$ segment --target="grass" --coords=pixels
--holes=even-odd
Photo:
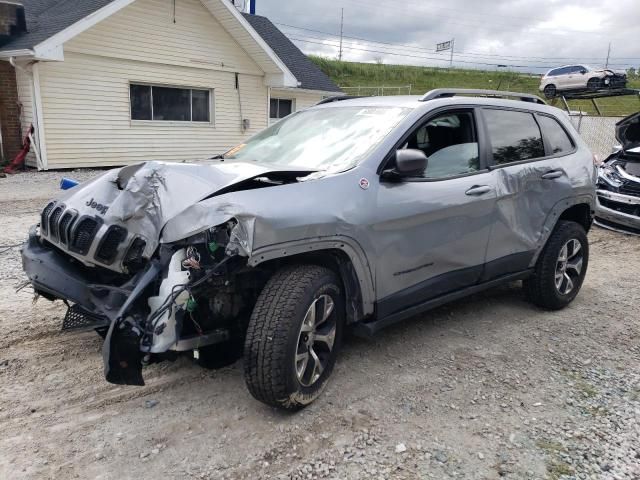
[[[403,87],[411,85],[411,94],[420,94],[435,88],[476,88],[506,90],[537,94],[540,95],[538,88],[541,76],[510,71],[491,71],[460,69],[450,69],[396,65],[346,62],[319,57],[309,57],[337,84],[342,87]],[[598,99],[597,102],[603,114],[615,116],[627,115],[640,110],[640,98],[631,96]],[[572,110],[580,110],[592,114],[596,112],[590,100],[573,100],[568,103]],[[636,76],[628,82],[628,87],[640,89],[640,77]],[[405,87],[398,92],[405,94],[409,92]],[[384,94],[399,93],[390,89]],[[374,94],[370,91],[363,91],[363,94]]]
[[[560,454],[566,452],[566,448],[558,442],[547,440],[537,440],[536,446],[547,453],[551,457],[546,466],[550,480],[557,480],[564,476],[573,475],[573,470],[570,465],[558,458]]]
[[[542,450],[546,451],[548,453],[553,454],[567,451],[566,449],[561,443],[550,440],[538,440],[535,445]]]
[[[547,464],[547,469],[549,476],[551,480],[558,480],[564,476],[572,476],[574,472],[570,465],[565,462],[554,462]]]

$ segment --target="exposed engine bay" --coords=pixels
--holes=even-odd
[[[251,246],[251,235],[246,224],[242,224],[229,212],[219,213],[220,224],[181,232],[187,238],[165,242],[162,232],[167,221],[179,215],[181,211],[202,200],[233,191],[244,191],[287,184],[307,175],[309,171],[271,172],[262,167],[244,164],[221,165],[213,169],[205,165],[170,165],[151,162],[109,172],[95,180],[74,188],[61,198],[46,205],[39,225],[33,227],[23,250],[23,265],[36,293],[50,300],[62,299],[69,308],[67,319],[93,326],[105,337],[103,355],[106,380],[118,384],[143,385],[142,365],[170,358],[178,352],[194,351],[198,354],[200,348],[234,340],[242,336],[258,294],[268,276],[264,268],[249,267],[247,263]]]
[[[640,235],[640,112],[623,119],[617,125],[616,136],[622,147],[610,156],[600,165],[598,178],[597,193],[598,203],[596,213],[596,223],[603,227],[627,233]]]

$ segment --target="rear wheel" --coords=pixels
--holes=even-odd
[[[546,85],[543,90],[545,97],[549,99],[554,98],[556,95],[556,89],[555,85],[549,84],[551,85]]]
[[[342,334],[344,313],[344,301],[340,283],[335,273],[323,267],[312,265],[298,265],[280,270],[270,279],[258,298],[248,326],[244,350],[245,381],[251,394],[257,399],[269,405],[290,410],[297,410],[309,404],[319,396],[325,387],[334,366]]]
[[[592,91],[600,89],[602,87],[602,83],[601,79],[597,78],[592,78],[588,80],[587,84],[587,88]]]
[[[528,298],[535,304],[545,309],[556,310],[566,307],[575,298],[581,287],[587,271],[589,255],[589,247],[586,233],[583,227],[576,222],[568,221],[560,221],[551,235],[537,262],[533,276],[524,282],[524,287]]]

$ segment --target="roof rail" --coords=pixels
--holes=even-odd
[[[346,100],[354,99],[359,98],[364,98],[361,96],[337,95],[338,96],[334,96],[328,97],[323,99],[315,105],[320,105],[330,103]]]
[[[546,102],[536,95],[530,94],[495,90],[473,89],[451,88],[452,89],[443,88],[439,89],[435,89],[428,92],[420,98],[420,101],[427,101],[442,98],[452,97],[458,95],[496,97],[517,99],[522,101],[546,105]]]

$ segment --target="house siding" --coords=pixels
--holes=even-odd
[[[262,71],[222,28],[198,0],[176,0],[176,24],[173,23],[173,3],[153,0],[139,0],[66,43],[64,62],[39,63],[40,82],[47,147],[48,168],[63,168],[122,165],[139,161],[158,160],[170,161],[200,159],[226,150],[267,125],[267,92]],[[185,122],[137,122],[130,119],[129,83],[206,88],[212,90],[212,123],[196,124]],[[242,116],[250,121],[250,129],[244,133],[241,128],[239,97],[235,79],[236,71],[239,75]]]
[[[294,111],[297,111],[305,109],[315,105],[323,99],[323,97],[330,95],[328,94],[296,91],[291,89],[277,89],[273,88],[271,92],[271,98],[292,99],[294,100]]]

